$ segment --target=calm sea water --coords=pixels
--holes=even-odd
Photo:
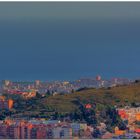
[[[129,22],[125,21],[118,21],[113,22],[101,21],[96,22],[90,21],[56,21],[58,20],[49,22],[48,21],[12,22],[0,22],[0,79],[23,80],[33,80],[37,79],[44,80],[70,80],[77,79],[81,77],[93,77],[99,74],[105,78],[116,77],[120,77],[135,78],[140,77],[140,67],[139,63],[140,57],[140,26],[139,21],[133,21]]]

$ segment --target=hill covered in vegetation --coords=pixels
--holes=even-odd
[[[140,100],[140,83],[132,83],[134,84],[119,86],[110,88],[92,89],[85,89],[75,92],[71,94],[58,95],[52,96],[47,97],[49,98],[42,99],[42,103],[45,105],[50,106],[59,112],[71,112],[77,110],[79,106],[78,107],[78,103],[79,101],[83,103],[83,104],[90,103],[94,103],[97,105],[98,109],[101,109],[108,105],[116,106],[120,107],[122,106],[131,105],[135,106],[139,104]]]
[[[39,94],[38,93],[36,97],[29,99],[24,99],[18,95],[14,95],[6,94],[4,95],[8,98],[12,98],[14,101],[14,108],[10,111],[9,115],[10,114],[14,117],[20,117],[24,116],[35,117],[43,117],[48,118],[53,114],[57,112],[59,114],[64,114],[62,115],[68,114],[79,111],[81,106],[85,106],[87,103],[91,104],[95,112],[100,112],[104,110],[110,106],[111,107],[123,107],[128,105],[131,106],[139,106],[140,104],[140,84],[138,81],[137,83],[133,83],[129,85],[126,85],[109,88],[91,89],[82,89],[77,91],[70,94],[58,94],[54,96],[52,95],[47,95],[43,97]],[[5,114],[5,111],[1,111],[2,114]]]

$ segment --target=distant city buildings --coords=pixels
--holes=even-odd
[[[88,124],[78,123],[73,123],[61,122],[57,121],[57,123],[54,119],[54,123],[52,120],[51,122],[43,120],[22,120],[15,120],[7,119],[4,121],[0,122],[0,129],[1,129],[0,133],[0,137],[4,138],[17,139],[71,139],[80,134],[78,133],[82,130],[84,132],[83,134],[83,138],[89,138],[89,133],[92,133],[93,129],[90,129],[92,128],[86,125]]]
[[[72,81],[62,81],[44,82],[39,81],[41,80],[36,80],[33,82],[15,82],[8,80],[4,80],[1,82],[1,86],[0,90],[2,93],[17,94],[23,95],[26,98],[34,97],[35,95],[35,92],[38,92],[38,93],[43,94],[47,93],[48,91],[52,94],[59,93],[65,93],[63,94],[70,93],[74,93],[72,92],[80,89],[83,88],[100,88],[105,87],[105,88],[109,87],[113,87],[119,85],[130,84],[132,81],[128,79],[122,78],[114,78],[110,80],[106,80],[102,79],[100,75],[98,75],[94,78],[83,78],[78,80]],[[32,91],[36,91],[34,92]]]

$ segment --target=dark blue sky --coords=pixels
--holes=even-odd
[[[102,2],[94,3],[96,2],[87,3],[83,2],[79,3],[65,3],[61,2],[57,3],[53,2],[39,3],[15,3],[17,2],[9,3],[0,3],[0,79],[23,80],[33,80],[37,79],[44,80],[71,80],[83,77],[93,77],[98,74],[105,78],[115,77],[140,78],[140,67],[139,63],[140,57],[140,3],[130,3],[126,2],[116,3]]]

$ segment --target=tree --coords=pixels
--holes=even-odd
[[[89,109],[85,108],[85,104],[84,106],[81,102],[79,109],[81,113],[80,116],[80,120],[82,120],[86,121],[88,125],[96,126],[97,124],[97,120],[95,111],[93,107],[92,107]]]
[[[51,93],[49,89],[46,93],[46,97],[48,97],[52,94]]]
[[[126,130],[126,124],[124,122],[120,121],[118,125],[119,129],[122,130]]]
[[[99,129],[96,128],[93,132],[92,135],[94,138],[100,138],[101,134],[99,130]]]
[[[119,116],[117,110],[112,106],[107,106],[106,111],[106,120],[107,130],[111,132],[112,131],[112,127],[113,128],[116,126],[121,127],[119,128],[123,130],[127,128],[126,127],[125,123],[123,123],[123,122]]]
[[[40,93],[36,92],[36,98],[41,98],[42,97]]]
[[[58,120],[60,118],[60,114],[57,112],[55,112],[53,116],[54,121],[55,120]]]

